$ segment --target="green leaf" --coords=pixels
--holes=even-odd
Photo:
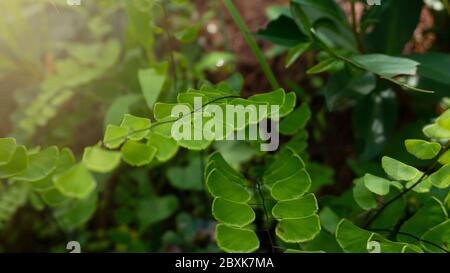
[[[63,148],[60,153],[60,154],[55,170],[44,178],[40,180],[30,182],[30,184],[34,190],[41,192],[47,192],[46,197],[60,200],[62,195],[66,199],[61,193],[54,188],[54,184],[52,180],[53,176],[61,173],[67,170],[75,164],[76,160],[72,152],[68,148]],[[51,205],[45,199],[44,201],[49,205]],[[53,191],[49,192],[51,188]]]
[[[448,216],[445,208],[441,202],[437,199],[433,197],[411,217],[404,222],[400,228],[400,232],[397,236],[399,240],[410,243],[417,241],[409,236],[405,236],[400,233],[405,233],[413,235],[420,238],[424,233],[433,227],[447,220]]]
[[[392,183],[391,181],[375,176],[370,174],[366,174],[364,177],[364,185],[372,192],[376,194],[381,195],[383,196],[388,194]]]
[[[300,43],[294,47],[289,49],[287,54],[285,63],[285,67],[288,68],[296,61],[311,47],[312,43],[313,42],[303,42],[305,43]]]
[[[302,159],[297,155],[296,155],[292,149],[288,148],[283,150],[278,156],[275,162],[269,166],[264,173],[264,184],[270,189],[277,182],[293,175],[305,168],[305,165]]]
[[[431,159],[437,156],[439,153],[441,149],[441,145],[439,143],[431,142],[426,141],[418,139],[410,139],[405,141],[405,145],[408,152],[416,157],[420,159],[426,160]]]
[[[300,197],[308,191],[311,185],[311,180],[309,174],[303,169],[298,171],[292,175],[286,178],[279,180],[275,183],[273,185],[271,189],[271,194],[275,200],[287,200]]]
[[[217,243],[220,248],[226,252],[237,253],[248,253],[256,251],[259,247],[259,241],[257,236],[255,232],[249,229],[243,228],[237,228],[233,227],[223,224],[218,224],[216,227],[216,237]]]
[[[179,189],[184,190],[203,190],[202,180],[201,163],[202,158],[200,156],[196,156],[191,159],[186,167],[170,167],[167,172],[167,176],[171,185]]]
[[[286,94],[284,104],[280,106],[279,113],[279,118],[284,117],[288,115],[292,112],[295,107],[296,103],[296,95],[294,92],[290,92]]]
[[[97,203],[98,199],[97,194],[94,193],[84,199],[76,200],[65,206],[58,208],[54,213],[57,220],[61,227],[65,230],[73,230],[81,226],[87,222],[94,214],[97,208]]]
[[[4,165],[0,165],[0,179],[3,179],[13,177],[13,176],[18,174],[25,170],[28,166],[28,160],[27,151],[25,147],[23,146],[17,146],[12,157],[7,164]]]
[[[278,45],[289,47],[293,47],[300,43],[308,41],[308,37],[299,29],[294,20],[284,15],[281,15],[276,19],[270,22],[266,28],[262,30],[258,31],[257,35],[262,38],[271,42]]]
[[[129,94],[131,95],[127,95],[121,96],[115,99],[109,107],[106,113],[104,123],[105,127],[110,124],[113,125],[118,125],[120,124],[122,120],[124,115],[130,112],[131,107],[136,103],[140,101],[141,98],[142,97],[136,94]]]
[[[444,189],[450,186],[450,164],[447,164],[431,175],[430,176],[429,178],[431,182],[435,187],[439,188]]]
[[[89,170],[100,173],[107,173],[113,170],[120,164],[121,156],[120,152],[109,151],[105,150],[97,146],[89,147],[85,148],[82,160],[82,162]]]
[[[387,78],[391,78],[402,75],[416,75],[419,63],[410,59],[390,56],[381,54],[368,54],[364,55],[359,55],[352,57],[352,60],[362,66],[367,70]]]
[[[332,209],[328,207],[325,207],[319,212],[320,222],[323,228],[327,231],[332,234],[335,234],[337,226],[341,218],[337,215],[335,213]]]
[[[336,109],[343,108],[354,101],[368,95],[376,88],[377,80],[374,74],[369,72],[355,75],[345,68],[335,73],[332,73],[325,87],[325,96],[328,109],[332,111]]]
[[[212,209],[212,213],[215,219],[219,221],[229,225],[238,227],[242,227],[246,226],[251,223],[255,220],[255,214],[253,210],[248,204],[238,203],[221,198],[215,198],[213,202]]]
[[[389,157],[385,156],[382,159],[382,166],[385,172],[391,177],[397,180],[406,181],[412,180],[420,174],[420,171],[413,167],[407,165],[399,161]]]
[[[123,160],[129,164],[129,165],[138,167],[146,165],[151,163],[157,152],[157,150],[155,147],[131,140],[128,140],[123,146],[121,150]]]
[[[221,153],[217,152],[214,152],[209,156],[208,161],[209,162],[206,168],[205,172],[206,176],[212,171],[215,169],[219,170],[231,180],[239,184],[244,185],[246,184],[246,180],[244,176],[231,167],[228,163],[224,158]]]
[[[300,243],[312,240],[320,233],[321,229],[319,217],[318,215],[313,215],[308,217],[293,219],[284,219],[280,221],[277,225],[276,230],[276,234],[279,238],[285,242],[290,243]]]
[[[167,64],[164,64],[161,69],[150,68],[148,69],[142,69],[138,71],[138,76],[142,91],[144,97],[148,107],[152,109],[159,96],[166,79]]]
[[[320,1],[310,0],[293,0],[291,3],[291,11],[298,26],[305,32],[310,33],[313,28],[320,37],[326,37],[327,42],[334,47],[344,48],[351,51],[356,51],[356,43],[346,16],[341,7],[333,0],[324,0]]]
[[[429,125],[424,127],[423,132],[426,136],[432,139],[442,140],[449,139],[450,139],[450,130],[448,130],[442,127],[437,124],[431,124]]]
[[[307,74],[316,74],[324,72],[335,69],[337,67],[340,65],[344,64],[343,63],[342,61],[334,58],[327,58],[311,68],[307,70]]]
[[[28,182],[35,181],[45,178],[48,175],[56,168],[56,164],[59,157],[59,150],[55,145],[44,150],[34,154],[29,155],[28,160],[28,167],[22,172],[14,177],[15,180],[28,181]]]
[[[161,197],[155,197],[147,199],[142,199],[138,204],[137,217],[139,221],[140,226],[140,230],[144,230],[146,228],[150,225],[157,223],[164,220],[168,218],[175,212],[178,207],[178,199],[172,195]]]
[[[377,203],[375,197],[375,195],[366,187],[364,178],[360,178],[355,181],[356,185],[353,187],[353,195],[356,202],[359,206],[365,210],[368,210],[373,209],[377,207]],[[389,187],[387,190],[389,191]]]
[[[66,202],[70,200],[70,198],[64,195],[54,187],[51,187],[44,190],[40,190],[40,195],[45,204],[51,207],[55,207],[60,206]],[[52,181],[52,186],[53,186],[53,182]]]
[[[367,247],[368,241],[372,237],[374,233],[367,231],[356,226],[346,219],[342,219],[340,223],[339,223],[337,227],[335,236],[338,243],[345,252],[354,253],[368,253]]]
[[[150,131],[149,129],[151,124],[150,120],[146,118],[137,117],[129,114],[125,114],[121,124],[120,127],[126,128],[128,133],[128,137],[129,139],[138,141],[142,139],[147,136]]]
[[[228,141],[217,141],[214,143],[214,147],[223,157],[228,164],[234,169],[239,169],[241,165],[247,162],[253,158],[257,153],[256,149],[249,144],[248,142],[244,141]],[[239,177],[240,174],[236,172]]]
[[[148,145],[152,146],[157,149],[156,158],[161,162],[165,162],[172,158],[177,154],[178,150],[178,146],[175,140],[169,137],[168,137],[156,132],[152,132],[148,138],[147,146]]]
[[[419,62],[420,64],[418,71],[420,77],[429,79],[433,81],[441,83],[445,85],[450,85],[450,54],[435,52],[428,52],[424,54],[415,54],[407,57],[415,60]]]
[[[447,130],[450,130],[450,109],[448,109],[442,114],[440,116],[436,121],[437,124],[441,127]]]
[[[115,149],[119,147],[126,139],[127,137],[128,131],[126,128],[117,126],[115,125],[108,125],[104,136],[103,142],[106,147],[111,149]]]
[[[450,219],[447,220],[440,224],[428,230],[420,239],[427,241],[432,242],[443,248],[448,252],[450,251]],[[442,253],[443,250],[423,241],[422,240],[421,245],[424,249],[430,252],[437,253]]]
[[[283,219],[298,218],[307,217],[316,214],[318,210],[318,206],[317,201],[314,194],[309,194],[304,196],[297,199],[288,200],[277,202],[272,209],[272,213],[274,217],[278,219]]]
[[[296,134],[299,130],[304,129],[311,117],[311,111],[308,104],[307,103],[303,103],[303,104],[290,114],[283,119],[280,124],[280,133],[284,135],[292,135]]]
[[[366,35],[364,41],[364,45],[367,51],[376,52],[382,52],[394,55],[402,53],[407,42],[411,40],[418,24],[423,7],[423,1],[419,0],[393,0],[389,1],[382,1],[383,3],[379,6],[375,6],[368,11],[363,17],[363,22],[374,22],[373,30]]]
[[[326,17],[332,19],[337,22],[345,22],[346,18],[345,14],[335,1],[331,0],[316,1],[314,0],[294,0],[293,2],[300,4],[302,8],[306,8],[309,10],[314,10],[317,15],[317,18]]]
[[[82,164],[77,164],[72,167],[66,171],[53,177],[53,181],[55,186],[60,192],[66,196],[76,198],[82,199],[87,197],[95,188],[97,183],[85,166]]]
[[[13,156],[14,153],[16,148],[16,140],[13,138],[0,138],[0,166],[4,165],[10,161]]]
[[[180,42],[185,43],[185,44],[194,42],[197,39],[199,30],[197,26],[193,26],[184,29],[174,34],[175,38],[179,40]]]
[[[232,181],[225,176],[222,172],[217,169],[213,169],[207,177],[206,182],[208,189],[212,196],[217,197],[221,197],[228,200],[240,203],[245,203],[250,200],[250,195],[246,188],[245,188],[239,184]]]
[[[170,118],[174,120],[178,117],[172,117],[172,111],[174,107],[184,106],[189,108],[192,113],[193,109],[191,105],[187,103],[165,103],[157,102],[154,107],[154,116],[157,121],[161,121],[167,118]]]
[[[450,150],[447,151],[439,157],[439,162],[440,164],[445,165],[450,164]]]
[[[281,107],[285,103],[285,99],[286,95],[284,90],[282,89],[277,89],[277,90],[270,92],[259,94],[254,95],[248,98],[249,101],[253,102],[268,103],[270,107],[272,105]],[[275,114],[274,113],[273,114],[271,110],[271,115]]]

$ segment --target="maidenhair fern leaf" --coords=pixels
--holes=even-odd
[[[129,139],[137,141],[141,140],[145,137],[147,136],[150,131],[150,128],[151,122],[149,119],[145,118],[137,117],[129,114],[125,114],[121,123],[120,127],[125,128],[126,128],[129,134],[128,137]]]
[[[125,162],[126,162],[132,166],[137,166],[137,167],[146,165],[151,163],[157,152],[157,150],[155,147],[131,140],[128,140],[123,146],[121,150],[122,156]]]
[[[276,228],[276,234],[282,240],[289,243],[300,243],[312,240],[320,233],[321,227],[319,217],[317,214],[318,209],[317,202],[313,194],[303,195],[309,191],[311,184],[311,180],[307,171],[306,171],[304,162],[291,148],[287,148],[280,151],[275,161],[268,167],[263,176],[263,180],[266,187],[270,192],[273,198],[278,201],[274,206],[272,210],[273,216],[279,221]]]
[[[3,179],[12,177],[22,172],[27,169],[28,165],[28,157],[26,148],[23,146],[17,146],[10,160],[5,164],[0,166],[0,179]]]
[[[240,253],[245,252],[251,252],[256,251],[259,247],[259,240],[255,232],[249,229],[232,227],[225,224],[218,224],[216,227],[216,233],[217,243],[220,248],[227,252],[236,252]]]
[[[217,245],[226,252],[253,252],[259,248],[259,241],[254,231],[247,227],[255,220],[255,214],[252,208],[247,204],[250,200],[251,196],[248,190],[244,186],[246,183],[244,178],[228,165],[221,155],[217,151],[209,157],[208,167],[205,171],[206,183],[209,192],[215,197],[212,207],[212,213],[215,219],[220,222],[216,228]]]
[[[435,187],[444,189],[449,187],[450,185],[450,164],[447,164],[434,173],[430,175],[429,180],[430,178],[430,181]]]
[[[28,181],[28,182],[35,181],[45,178],[47,176],[56,169],[56,165],[59,158],[59,151],[57,147],[53,146],[39,152],[29,155],[28,160],[28,167],[22,172],[14,177],[15,180]]]
[[[382,158],[382,166],[385,171],[388,175],[394,179],[403,181],[407,181],[412,180],[419,175],[420,171],[413,167],[407,165],[399,161],[389,157],[386,156]]]
[[[11,159],[15,151],[16,147],[16,142],[14,138],[0,138],[0,166],[7,164]]]
[[[246,226],[251,223],[255,220],[255,214],[252,208],[248,205],[244,203],[239,203],[235,202],[219,197],[214,199],[212,207],[212,213],[215,219],[226,224],[231,226],[242,227]]]
[[[416,157],[420,159],[426,160],[431,159],[437,156],[441,149],[441,145],[439,143],[426,141],[417,139],[410,139],[405,141],[405,145],[408,152]]]
[[[97,146],[89,147],[85,148],[82,160],[83,163],[89,170],[100,173],[107,173],[113,170],[119,165],[121,157],[121,153],[117,152],[105,150]]]
[[[53,181],[56,188],[64,195],[69,197],[82,199],[87,197],[95,188],[97,183],[90,173],[84,165],[80,163],[78,163],[66,171],[53,177]]]

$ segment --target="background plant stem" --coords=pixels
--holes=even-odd
[[[232,17],[235,23],[238,27],[244,38],[247,43],[260,64],[263,71],[270,83],[273,89],[277,89],[281,87],[280,86],[275,77],[263,53],[259,47],[239,13],[232,1],[233,0],[223,0],[225,6]]]

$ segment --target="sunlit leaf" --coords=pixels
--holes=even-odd
[[[136,141],[128,140],[123,146],[121,150],[122,157],[125,162],[132,166],[137,166],[137,167],[146,165],[151,163],[157,152],[156,148]]]
[[[60,192],[66,196],[70,197],[83,199],[87,197],[95,188],[97,183],[90,173],[84,165],[79,163],[66,171],[60,174],[53,177],[53,181],[55,186]]]
[[[107,173],[113,170],[119,165],[121,157],[121,153],[117,152],[105,150],[97,146],[89,147],[85,148],[82,161],[85,166],[90,170],[96,172],[103,173]]]
[[[386,156],[382,158],[382,166],[386,173],[391,177],[397,180],[406,181],[412,180],[413,179],[419,175],[420,171],[413,167],[407,165],[399,161],[389,157]]]
[[[438,155],[441,149],[441,145],[438,143],[432,142],[428,142],[423,140],[415,139],[405,140],[405,145],[408,152],[416,157],[420,159],[425,159],[423,160],[431,159]]]

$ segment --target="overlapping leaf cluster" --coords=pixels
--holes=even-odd
[[[450,186],[450,164],[449,157],[450,121],[450,110],[447,110],[431,124],[424,127],[423,132],[431,141],[420,139],[409,139],[405,141],[406,150],[417,159],[431,161],[429,169],[423,171],[390,157],[383,157],[381,164],[387,177],[380,177],[368,173],[362,178],[356,180],[353,192],[356,203],[363,209],[368,211],[369,216],[364,224],[367,230],[360,230],[349,222],[341,222],[336,232],[337,240],[344,250],[350,252],[360,252],[367,247],[367,239],[381,241],[381,251],[386,252],[424,251],[433,252],[449,251],[448,244],[449,240],[448,233],[450,226],[448,215],[450,196],[449,190]],[[398,242],[394,243],[389,242],[370,230],[390,231]],[[411,214],[401,217],[410,205],[411,200],[417,200],[419,204]],[[360,242],[352,242],[353,238],[359,238]]]
[[[55,215],[62,226],[68,229],[72,229],[83,223],[92,215],[96,208],[96,193],[93,192],[96,186],[96,181],[88,170],[83,164],[77,163],[75,158],[69,149],[64,149],[60,150],[54,146],[42,150],[38,149],[28,150],[24,145],[17,145],[15,139],[11,138],[2,138],[0,141],[0,179],[10,181],[11,185],[9,191],[14,192],[20,192],[20,195],[14,194],[10,196],[7,191],[2,201],[4,206],[2,209],[6,210],[10,210],[14,208],[18,202],[22,204],[27,200],[28,194],[38,195],[39,202],[55,208]],[[14,199],[9,199],[14,195]]]

